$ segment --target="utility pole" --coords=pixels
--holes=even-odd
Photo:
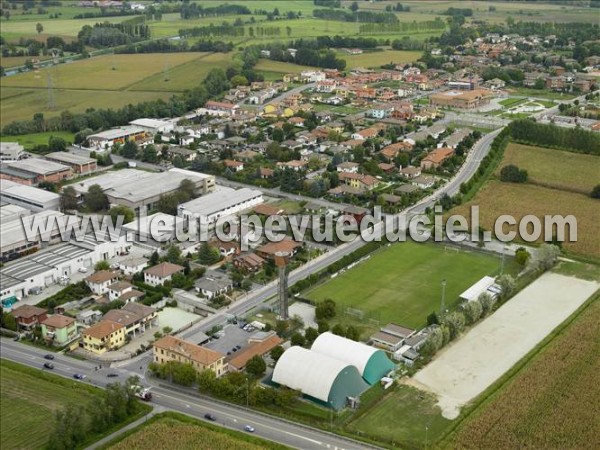
[[[507,246],[503,246],[502,251],[501,266],[500,275],[503,275],[504,271],[505,261],[505,254],[507,249],[508,251],[508,247]]]

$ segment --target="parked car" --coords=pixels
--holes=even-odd
[[[118,377],[119,375],[116,373],[108,373],[106,376],[110,378]]]
[[[88,271],[89,270],[85,267],[81,267],[77,270],[81,273],[87,273]]]
[[[44,363],[43,367],[47,369],[54,369],[54,365],[52,363],[48,362]]]
[[[255,428],[249,425],[247,425],[244,427],[244,431],[250,432],[254,432],[255,430]]]
[[[86,376],[85,375],[76,373],[76,374],[73,375],[73,379],[74,378],[78,380],[82,380],[86,378]]]
[[[46,354],[44,357],[45,359],[50,360],[54,360],[55,358],[55,356],[51,354]]]
[[[207,412],[204,416],[205,419],[212,421],[216,421],[216,417],[212,414],[208,413]]]
[[[33,287],[28,290],[28,294],[33,295],[39,295],[43,291],[42,287],[36,286],[34,287]]]

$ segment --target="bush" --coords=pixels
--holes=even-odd
[[[600,199],[600,184],[598,185],[596,185],[592,190],[590,194],[591,197],[596,199]]]
[[[520,170],[517,166],[513,165],[507,165],[502,168],[500,174],[500,179],[502,182],[525,183],[528,178],[528,174],[526,170]]]
[[[336,303],[331,299],[326,299],[318,303],[315,309],[315,316],[317,321],[322,320],[326,320],[334,318],[336,314]]]
[[[51,306],[55,307],[74,300],[79,300],[91,294],[91,291],[86,284],[84,280],[67,286],[65,288],[53,295],[42,301],[38,306],[47,308]]]

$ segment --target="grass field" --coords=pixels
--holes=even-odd
[[[441,291],[441,281],[446,278],[446,304],[451,305],[457,301],[460,294],[483,276],[496,273],[500,267],[500,259],[480,253],[445,251],[443,246],[410,242],[395,244],[382,250],[367,261],[308,292],[305,296],[311,300],[318,301],[328,298],[333,299],[341,309],[348,307],[360,309],[367,315],[377,318],[383,326],[386,322],[393,322],[410,327],[420,327],[425,325],[427,315],[440,309]]]
[[[0,82],[1,116],[3,125],[12,121],[31,119],[34,113],[41,112],[47,116],[58,115],[62,111],[68,109],[74,112],[82,112],[89,108],[119,108],[128,104],[134,104],[159,98],[167,99],[174,93],[197,86],[211,69],[218,67],[225,69],[230,63],[233,54],[209,53],[173,53],[166,54],[105,55],[39,70],[39,73],[29,72],[2,78]],[[48,75],[51,75],[55,108],[49,109]]]
[[[0,430],[0,447],[4,449],[35,449],[44,447],[51,431],[55,412],[68,404],[90,404],[94,402],[96,389],[78,382],[68,380],[32,369],[27,368],[5,360],[0,360]]]
[[[153,448],[163,449],[194,450],[199,448],[217,450],[237,449],[244,450],[283,450],[289,448],[278,444],[240,432],[222,428],[193,419],[185,415],[169,412],[154,417],[148,422],[101,448],[113,450],[123,450]]]
[[[544,347],[498,391],[491,396],[472,412],[444,442],[442,447],[470,449],[485,448],[596,448],[600,431],[600,404],[598,400],[600,396],[598,345],[600,341],[600,300],[598,296],[575,319]]]
[[[349,423],[347,430],[388,442],[398,445],[402,448],[426,448],[428,442],[432,442],[446,427],[451,422],[442,417],[440,408],[436,404],[435,396],[419,391],[411,386],[399,385],[389,394],[367,412]]]
[[[473,200],[452,210],[452,214],[468,214],[470,206],[478,205],[480,209],[480,220],[483,227],[488,230],[493,230],[493,225],[496,218],[504,214],[510,214],[518,221],[524,216],[530,214],[538,217],[543,223],[543,216],[560,214],[564,216],[572,214],[577,218],[577,242],[563,242],[563,248],[572,252],[587,256],[600,257],[600,235],[598,231],[598,224],[600,220],[600,209],[597,201],[586,195],[569,192],[528,184],[519,184],[505,183],[495,180],[489,180],[476,195]],[[516,232],[517,227],[510,227]]]
[[[366,68],[377,68],[385,64],[393,63],[394,64],[403,64],[413,62],[420,58],[422,55],[422,51],[408,51],[382,50],[384,51],[372,52],[368,52],[358,55],[350,55],[344,52],[337,52],[339,57],[345,59],[347,63],[347,68],[363,67]]]
[[[9,142],[17,142],[24,146],[26,150],[38,145],[47,144],[50,137],[60,137],[64,139],[68,142],[73,142],[74,134],[70,132],[64,131],[56,131],[50,132],[21,135],[0,137],[0,141]]]
[[[498,176],[502,167],[509,164],[513,164],[528,171],[530,182],[541,185],[563,190],[575,191],[589,194],[598,180],[600,172],[600,158],[596,156],[530,146],[513,143],[510,143],[505,152],[504,157],[495,175]]]

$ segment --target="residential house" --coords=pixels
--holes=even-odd
[[[426,156],[421,160],[421,169],[426,170],[436,169],[442,165],[444,161],[448,159],[453,156],[455,151],[454,148],[448,147],[444,147],[435,149]]]
[[[259,256],[254,253],[247,253],[238,256],[234,258],[233,263],[236,268],[241,270],[247,272],[251,273],[256,272],[262,268],[265,262],[265,260]]]
[[[231,171],[236,172],[242,171],[244,168],[244,164],[243,162],[227,159],[223,161],[224,166]]]
[[[293,256],[299,249],[299,248],[303,246],[303,242],[297,242],[290,239],[284,239],[278,242],[270,242],[257,248],[256,253],[263,258],[268,259],[273,259],[277,253],[285,253],[289,256]]]
[[[396,168],[394,164],[387,163],[383,163],[383,162],[378,164],[378,168],[384,172],[385,173],[389,173],[393,172]]]
[[[288,123],[292,124],[292,125],[300,127],[304,127],[304,118],[300,117],[291,117],[288,121]]]
[[[148,259],[142,257],[136,258],[132,258],[134,257],[119,262],[119,268],[124,274],[129,276],[142,271],[146,267],[148,263]]]
[[[195,150],[192,150],[185,148],[173,146],[168,148],[165,152],[168,157],[172,159],[178,156],[184,161],[191,162],[195,160],[198,154]],[[193,143],[193,138],[191,138],[191,139]]]
[[[267,217],[272,216],[281,215],[285,212],[284,211],[283,209],[272,205],[263,203],[254,207],[254,213],[256,214],[263,215]]]
[[[413,185],[418,187],[422,189],[427,189],[433,187],[435,183],[435,178],[427,176],[419,176],[412,179],[411,182]]]
[[[372,138],[377,137],[381,129],[381,127],[377,127],[373,126],[375,127],[366,128],[362,130],[356,132],[351,135],[352,140],[353,139],[360,140],[364,140]]]
[[[209,101],[205,104],[204,108],[200,108],[200,112],[209,115],[230,117],[235,116],[240,107],[236,104],[225,102]]]
[[[170,281],[173,275],[177,273],[183,273],[185,267],[167,262],[164,262],[150,268],[144,270],[144,282],[152,286],[163,285],[166,281]]]
[[[99,295],[103,295],[109,292],[109,286],[118,281],[119,272],[108,270],[102,270],[97,272],[96,272],[86,278],[85,281],[87,285],[94,294]]]
[[[300,171],[305,169],[308,164],[308,162],[307,161],[295,160],[290,160],[292,161],[284,162],[277,162],[276,166],[280,169],[290,169],[296,171]]]
[[[379,152],[387,161],[391,161],[395,159],[400,153],[409,153],[413,150],[413,145],[408,142],[396,142],[385,147]]]
[[[352,187],[359,189],[371,190],[378,186],[380,182],[377,178],[367,174],[349,173],[342,172],[338,174],[340,182],[341,182]]]
[[[103,320],[95,324],[82,331],[83,343],[83,348],[87,351],[100,355],[108,351],[115,350],[123,346],[126,342],[125,335],[125,325],[107,320]]]
[[[78,337],[76,322],[74,318],[58,314],[56,314],[46,318],[46,319],[40,322],[41,326],[42,337],[47,341],[58,346],[64,346]]]
[[[391,323],[380,329],[380,331],[371,336],[371,340],[374,346],[380,347],[392,352],[396,351],[403,346],[406,339],[411,337],[415,332],[415,330],[410,328],[404,327],[397,324]]]
[[[225,294],[233,289],[233,283],[230,277],[224,272],[213,270],[207,270],[203,277],[197,280],[194,285],[197,293],[201,293],[205,298],[211,299],[217,296]]]
[[[339,164],[338,164],[336,168],[337,172],[352,173],[358,173],[358,170],[360,166],[360,164],[353,162],[349,162],[348,160],[347,162],[343,162]]]
[[[16,320],[17,324],[20,329],[30,330],[34,328],[42,322],[47,319],[47,310],[45,309],[30,305],[22,305],[18,307],[13,309],[12,309],[11,313]]]
[[[157,320],[157,313],[156,309],[139,303],[129,303],[120,309],[112,309],[105,314],[102,321],[109,321],[123,325],[125,328],[125,334],[131,336],[135,336],[146,331],[146,328],[151,326]]]
[[[408,166],[408,167],[400,169],[399,172],[400,175],[410,179],[415,178],[421,176],[421,172],[422,172],[420,167]]]
[[[365,208],[354,206],[347,206],[342,212],[343,215],[351,218],[355,220],[357,224],[360,224],[367,214],[368,214],[369,210]]]
[[[153,347],[154,363],[163,364],[171,361],[183,363],[191,364],[198,373],[207,370],[211,370],[218,378],[226,373],[225,356],[218,352],[172,336],[166,336],[154,342]]]
[[[378,104],[372,106],[367,112],[367,116],[377,119],[383,119],[391,116],[391,115],[394,110],[394,106],[389,104]]]
[[[333,93],[337,85],[337,81],[329,79],[327,79],[322,81],[318,81],[316,85],[316,91],[322,93]]]

